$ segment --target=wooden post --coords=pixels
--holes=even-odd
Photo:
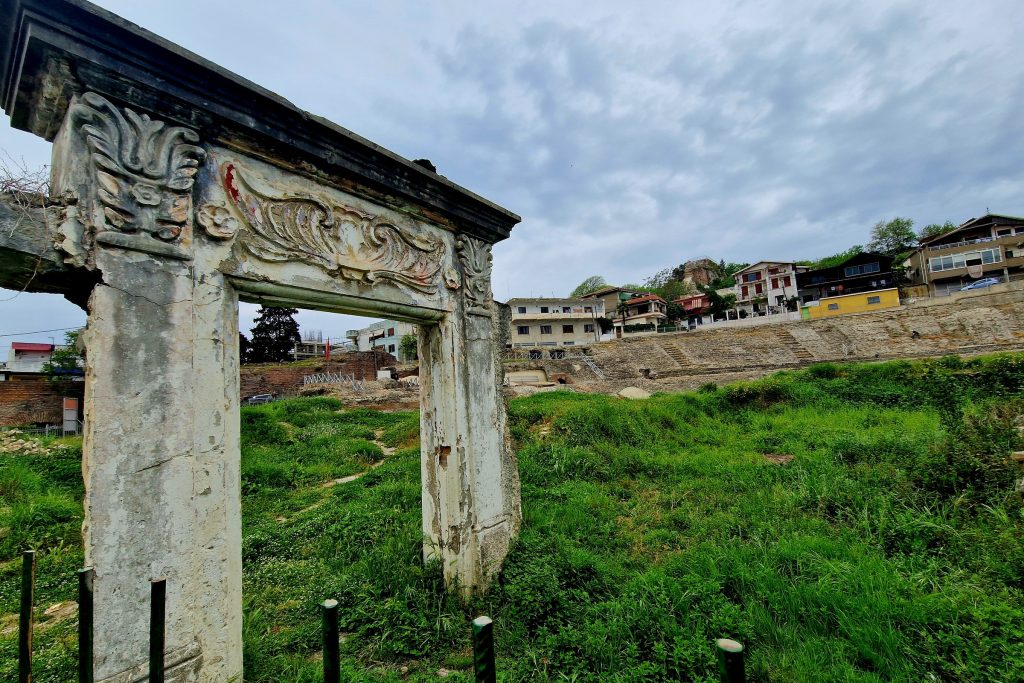
[[[22,579],[20,609],[19,634],[19,683],[32,683],[32,646],[33,624],[34,587],[36,564],[36,551],[28,550],[23,553]]]
[[[496,669],[493,639],[493,622],[488,616],[480,616],[472,621],[475,679],[476,683],[496,683]]]
[[[323,657],[324,683],[340,683],[340,665],[339,642],[338,610],[339,604],[337,600],[329,599],[322,602],[323,630]]]
[[[151,607],[149,653],[149,676],[148,683],[164,683],[165,678],[164,673],[165,620],[166,610],[166,579],[151,579]]]
[[[721,683],[745,683],[744,648],[742,644],[732,639],[720,638],[715,641],[718,657],[718,666]]]
[[[93,568],[85,568],[78,571],[79,586],[78,595],[79,612],[78,635],[78,645],[79,683],[93,683]]]

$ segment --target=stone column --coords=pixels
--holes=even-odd
[[[241,532],[238,421],[237,297],[221,275],[194,257],[191,192],[195,172],[206,156],[194,132],[162,123],[88,93],[72,102],[54,147],[54,188],[75,198],[60,229],[62,249],[75,264],[88,267],[100,277],[88,302],[83,470],[86,490],[84,535],[86,563],[95,569],[95,680],[110,683],[127,683],[144,677],[147,665],[150,579],[167,579],[166,680],[224,682],[241,675]]]
[[[447,581],[457,580],[465,595],[484,590],[502,562],[521,521],[518,470],[508,440],[504,400],[499,388],[502,376],[497,360],[494,308],[490,293],[490,245],[465,236],[459,240],[463,295],[456,310],[435,326],[420,325],[419,348],[422,401],[421,411],[423,527],[426,559],[440,559]]]

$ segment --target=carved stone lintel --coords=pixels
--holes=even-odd
[[[278,189],[266,191],[256,188],[235,164],[225,163],[222,169],[224,190],[244,229],[238,235],[244,249],[258,259],[269,262],[296,262],[314,266],[339,279],[370,285],[380,282],[388,282],[425,294],[436,294],[442,277],[441,270],[446,261],[447,246],[442,238],[415,225],[401,225],[387,218],[317,195],[289,193]],[[201,223],[210,232],[202,215]]]
[[[192,234],[192,203],[191,192],[196,172],[207,154],[198,144],[199,136],[193,131],[185,127],[170,126],[127,108],[120,109],[96,93],[85,93],[69,110],[70,120],[91,154],[91,174],[86,197],[80,198],[88,210],[79,212],[79,217],[94,233],[95,243],[184,260],[192,258],[182,245]]]
[[[491,268],[492,262],[491,245],[477,239],[466,236],[462,236],[457,239],[456,246],[463,273],[463,287],[466,309],[469,314],[491,317],[492,313],[490,305],[492,301],[491,282]]]

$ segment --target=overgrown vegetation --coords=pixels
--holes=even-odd
[[[319,681],[317,603],[328,595],[340,599],[347,680],[435,680],[443,667],[454,681],[471,680],[468,617],[482,612],[495,617],[500,670],[506,680],[715,680],[711,639],[728,634],[747,643],[751,681],[1017,681],[1024,677],[1024,517],[1006,454],[1022,445],[1016,427],[1024,408],[1024,354],[1009,354],[965,361],[958,358],[859,365],[822,364],[756,381],[639,401],[557,392],[512,401],[509,420],[518,448],[525,518],[521,536],[491,594],[466,608],[444,591],[439,567],[421,563],[417,414],[342,409],[330,399],[303,399],[244,409],[243,420],[244,548],[246,681]],[[78,537],[81,489],[77,450],[49,456],[5,456],[0,471],[0,608],[5,624],[17,608],[17,551],[27,543],[41,548],[39,609],[74,595],[74,571],[81,562]],[[40,682],[73,679],[74,633],[71,621],[39,633]],[[16,638],[6,627],[0,639],[0,679],[13,678]],[[382,456],[380,445],[398,448],[379,466],[354,482],[323,488],[324,482],[361,470]]]

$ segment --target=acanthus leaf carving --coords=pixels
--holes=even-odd
[[[447,250],[444,240],[438,236],[401,226],[384,217],[376,216],[349,205],[333,203],[315,196],[281,192],[275,193],[257,190],[233,163],[225,163],[222,170],[223,184],[230,202],[241,216],[242,223],[248,228],[240,234],[241,245],[253,256],[268,262],[299,262],[316,266],[334,277],[369,285],[386,281],[426,294],[436,293]]]
[[[460,236],[456,242],[456,246],[463,272],[463,288],[467,312],[476,315],[491,316],[491,311],[490,305],[492,301],[491,280],[491,272],[492,262],[491,245],[479,240],[466,236]]]
[[[191,192],[195,176],[206,155],[196,132],[185,127],[171,126],[127,108],[120,109],[101,96],[91,92],[85,94],[70,109],[71,120],[83,137],[89,150],[94,182],[89,200],[94,203],[89,214],[97,243],[186,260],[191,257],[180,244],[190,234],[192,217]]]

